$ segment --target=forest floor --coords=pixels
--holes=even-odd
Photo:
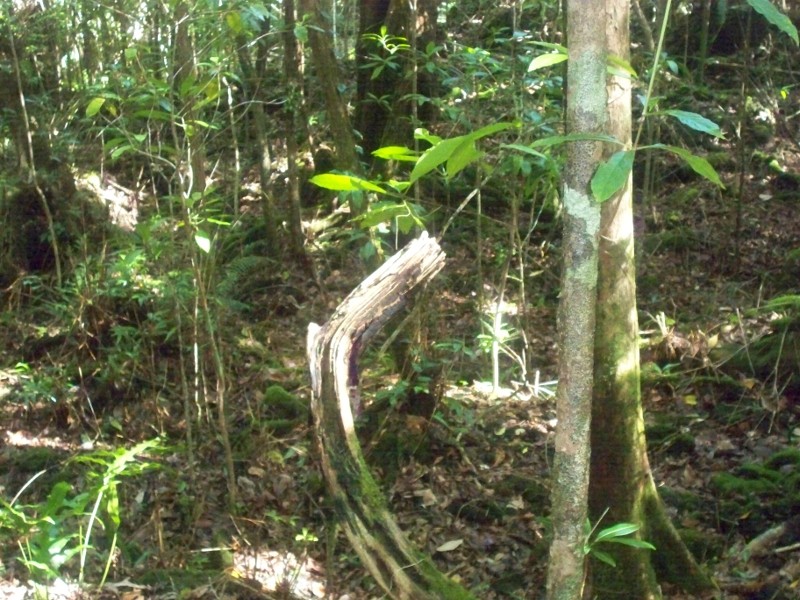
[[[800,598],[800,405],[797,382],[798,330],[782,333],[775,321],[785,313],[773,298],[800,291],[800,206],[797,189],[785,190],[776,178],[763,173],[750,178],[738,217],[736,199],[677,178],[639,215],[642,222],[638,284],[643,345],[644,404],[653,474],[674,520],[695,555],[721,587],[717,597],[731,599]],[[205,598],[325,598],[351,600],[383,597],[340,532],[332,527],[307,416],[273,414],[269,405],[278,385],[305,404],[309,395],[304,335],[309,321],[324,322],[363,275],[354,258],[331,259],[319,253],[316,262],[324,294],[298,276],[280,290],[263,291],[266,311],[229,327],[228,350],[235,357],[228,401],[239,496],[237,508],[229,511],[221,448],[213,435],[195,439],[192,462],[179,446],[156,458],[161,469],[120,481],[119,493],[123,517],[119,543],[103,588],[88,589],[63,583],[37,590],[12,546],[4,549],[0,597]],[[539,597],[545,581],[550,470],[555,419],[551,382],[555,373],[555,315],[558,275],[557,250],[534,257],[528,269],[541,271],[541,295],[524,311],[527,348],[540,383],[511,381],[520,374],[506,355],[500,390],[492,390],[486,359],[468,355],[481,326],[477,321],[474,244],[444,241],[448,265],[422,300],[428,345],[447,341],[449,351],[435,355],[442,372],[442,392],[429,419],[399,405],[364,428],[364,450],[404,531],[418,547],[430,553],[440,568],[484,600]],[[50,408],[1,403],[0,488],[7,499],[45,494],[69,467],[67,459],[86,451],[133,444],[163,433],[172,444],[186,435],[181,404],[174,393],[110,407],[95,420],[116,423],[116,434],[97,437],[88,423],[69,414],[64,420]],[[362,397],[389,397],[397,379],[387,358],[374,349],[363,359]],[[794,363],[760,361],[755,352],[779,345]],[[20,381],[4,371],[0,395],[8,395]],[[786,152],[786,169],[798,173],[798,152]],[[87,570],[87,580],[99,581],[104,562]],[[685,598],[676,586],[664,585],[665,598]],[[486,265],[496,264],[487,244]],[[77,530],[64,542],[74,546]]]

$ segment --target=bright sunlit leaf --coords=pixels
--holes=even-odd
[[[558,64],[567,60],[568,58],[567,53],[554,53],[542,54],[535,57],[531,62],[528,68],[528,72],[530,72]]]
[[[463,539],[456,539],[445,542],[435,549],[439,552],[448,552],[454,550],[463,544]]]
[[[211,249],[211,241],[207,233],[201,230],[198,230],[195,235],[195,240],[199,248],[204,252],[209,253]]]
[[[96,97],[91,100],[87,106],[85,113],[87,117],[93,117],[99,112],[106,100],[105,98],[100,97]]]
[[[330,173],[316,175],[309,180],[313,184],[323,188],[335,191],[345,191],[350,192],[367,190],[379,193],[386,193],[384,189],[377,185],[368,181],[355,176]]]
[[[391,160],[413,162],[417,161],[418,155],[414,150],[403,146],[386,146],[373,151],[373,156],[386,160]]]

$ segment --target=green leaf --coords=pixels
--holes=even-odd
[[[683,148],[661,144],[653,144],[650,148],[664,149],[675,154],[680,157],[697,173],[706,179],[724,189],[725,187],[712,165],[705,159],[695,155]]]
[[[607,564],[612,567],[616,567],[616,563],[613,558],[609,554],[602,551],[596,549],[592,549],[590,554],[602,562]]]
[[[401,193],[405,192],[411,185],[409,182],[396,180],[393,179],[388,182],[389,185],[396,190]]]
[[[616,538],[629,535],[639,530],[639,525],[628,523],[619,523],[600,531],[595,538],[595,543],[608,540],[611,538]]]
[[[386,160],[391,160],[412,162],[416,162],[418,158],[417,153],[413,150],[403,146],[387,146],[378,149],[372,152],[373,156]]]
[[[377,185],[368,181],[355,176],[331,173],[326,173],[313,176],[309,181],[315,185],[329,190],[350,192],[367,190],[379,193],[386,193],[384,189]]]
[[[231,11],[226,14],[225,17],[226,24],[233,33],[238,35],[242,33],[244,29],[241,14],[237,11]]]
[[[635,548],[641,549],[656,550],[655,546],[645,541],[633,538],[627,537],[622,537],[620,538],[615,538],[604,540],[605,543],[615,543],[624,545]]]
[[[498,132],[519,126],[519,123],[513,123],[496,123],[484,127],[465,135],[439,141],[430,148],[420,157],[409,178],[411,184],[426,174],[453,158],[453,162],[449,166],[456,170],[452,173],[448,167],[447,178],[451,177],[464,168],[470,162],[463,162],[467,159],[476,160],[480,155],[473,147],[475,141]]]
[[[110,157],[113,161],[126,153],[134,150],[133,146],[129,144],[123,144],[115,148],[111,153]]]
[[[201,230],[198,230],[195,234],[195,240],[199,248],[205,253],[209,253],[211,249],[211,242],[208,234]]]
[[[467,166],[473,162],[478,160],[485,154],[476,148],[474,142],[469,142],[471,143],[460,145],[447,161],[446,169],[447,177],[451,178],[461,171]]]
[[[442,138],[438,136],[429,133],[428,129],[421,128],[417,128],[414,133],[414,139],[426,141],[433,146],[434,145],[442,141]]]
[[[632,170],[635,152],[631,150],[615,152],[607,162],[601,164],[592,178],[591,183],[591,187],[594,198],[599,202],[603,202],[607,200],[623,188],[626,183]]]
[[[447,161],[458,148],[463,144],[467,142],[466,136],[459,136],[457,137],[443,140],[431,147],[420,157],[412,171],[410,178],[411,184]]]
[[[360,225],[364,228],[370,228],[378,225],[382,223],[390,222],[394,219],[403,216],[409,215],[409,208],[403,203],[379,202],[373,204],[368,212],[360,218]]]
[[[547,159],[548,157],[544,154],[533,149],[531,147],[520,144],[503,144],[501,148],[513,150],[528,154],[535,156],[539,158]]]
[[[549,53],[536,56],[531,62],[528,68],[528,72],[530,72],[558,64],[569,59],[566,53],[555,52],[557,53]]]
[[[100,97],[96,97],[91,100],[87,106],[85,113],[87,117],[93,117],[99,112],[106,100],[105,98]]]
[[[697,113],[687,111],[671,109],[663,112],[676,118],[682,123],[694,130],[709,134],[719,138],[724,138],[724,134],[717,124]]]
[[[800,45],[800,41],[797,29],[788,16],[784,14],[771,3],[767,0],[747,0],[748,4],[757,12],[767,19],[771,23],[785,33],[794,41],[796,45]]]
[[[610,54],[607,58],[609,69],[614,75],[624,75],[634,79],[638,77],[636,71],[628,61],[616,55]]]
[[[133,47],[129,47],[124,50],[124,56],[127,61],[133,61],[137,58],[138,54],[137,48]]]

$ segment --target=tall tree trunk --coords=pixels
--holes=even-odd
[[[696,592],[711,587],[711,583],[700,571],[671,524],[655,487],[647,457],[640,389],[640,383],[631,184],[630,180],[622,191],[602,205],[595,345],[594,390],[592,421],[603,425],[592,429],[590,516],[595,523],[607,510],[603,525],[628,522],[641,525],[638,535],[657,546],[655,552],[612,544],[604,549],[615,557],[618,567],[612,568],[595,560],[592,565],[593,593],[599,597],[660,598],[657,576],[678,583],[688,591]],[[606,132],[629,147],[631,142],[631,79],[613,76],[608,79],[608,118]],[[607,0],[607,16],[599,21],[607,23],[608,53],[627,60],[629,55],[629,0]]]
[[[197,117],[195,106],[195,98],[189,95],[181,93],[182,84],[188,79],[196,77],[196,67],[190,27],[190,17],[188,5],[184,0],[177,3],[175,13],[174,54],[173,77],[173,92],[184,107],[183,119],[189,126],[185,130],[195,132],[187,135],[184,147],[185,152],[186,168],[182,174],[184,181],[182,185],[187,195],[197,192],[203,193],[206,187],[205,178],[205,150],[201,127],[196,125]]]
[[[346,104],[338,92],[338,84],[340,80],[339,67],[334,53],[328,28],[320,13],[319,0],[301,0],[301,9],[309,17],[308,38],[316,74],[324,95],[328,120],[335,147],[334,159],[336,168],[357,174],[361,172],[360,160],[356,151],[357,146]]]
[[[269,18],[261,20],[255,63],[254,65],[248,52],[248,42],[243,35],[237,41],[237,51],[243,76],[244,87],[249,105],[248,109],[252,117],[251,135],[257,150],[259,170],[259,178],[267,253],[271,256],[276,255],[279,247],[279,235],[278,218],[271,188],[272,158],[269,143],[269,133],[266,113],[264,107],[266,101],[265,88],[267,58],[271,48],[270,25]]]
[[[416,119],[417,95],[432,97],[436,79],[425,71],[418,72],[414,67],[419,49],[436,40],[436,30],[439,4],[434,0],[361,0],[359,4],[359,34],[356,46],[357,66],[357,87],[355,125],[361,136],[361,143],[366,161],[370,161],[373,150],[386,145],[407,145],[413,135],[413,128],[417,126]],[[384,25],[387,35],[404,38],[411,48],[396,52],[392,57],[373,40],[365,39],[365,34],[379,34]],[[374,55],[390,58],[398,68],[384,68],[377,75],[370,65]],[[431,116],[430,103],[423,112],[423,116]]]
[[[288,170],[289,224],[290,246],[294,258],[305,264],[304,234],[302,230],[301,217],[300,183],[298,170],[298,137],[303,129],[298,124],[303,96],[300,62],[301,50],[294,30],[296,21],[294,0],[283,0],[284,16],[284,70],[287,83],[287,99],[285,109],[286,143]]]
[[[559,363],[559,382],[556,395],[558,424],[556,432],[552,498],[553,535],[547,581],[547,597],[551,600],[574,600],[581,597],[584,580],[584,525],[587,514],[593,357],[600,206],[591,196],[590,180],[602,157],[602,146],[597,142],[582,141],[570,144],[564,178],[564,230],[562,287],[558,311]],[[567,33],[569,44],[566,121],[568,133],[602,133],[606,110],[606,59],[605,24],[597,15],[596,3],[584,0],[567,2]]]
[[[395,108],[396,90],[402,76],[402,70],[387,67],[377,73],[367,65],[372,61],[371,55],[378,55],[404,65],[408,59],[401,53],[390,58],[377,42],[365,37],[370,34],[380,34],[381,26],[386,26],[387,34],[391,36],[408,37],[408,25],[409,17],[407,0],[359,0],[359,30],[356,46],[357,68],[357,88],[355,125],[361,136],[361,142],[366,160],[371,160],[371,153],[381,145],[385,130]]]

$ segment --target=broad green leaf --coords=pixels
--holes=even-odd
[[[724,185],[721,181],[718,174],[710,163],[705,159],[695,155],[683,148],[661,144],[654,144],[648,148],[663,149],[673,153],[680,157],[697,173],[706,179],[724,189]]]
[[[462,144],[466,141],[466,136],[460,136],[443,140],[431,147],[420,157],[412,171],[410,177],[410,182],[413,183],[423,176],[445,163],[458,148]]]
[[[387,146],[378,149],[372,152],[373,156],[386,160],[390,160],[414,162],[418,159],[417,153],[412,149],[402,146]]]
[[[663,112],[676,118],[682,123],[692,129],[720,138],[724,138],[724,134],[717,124],[699,114],[693,112],[671,109]]]
[[[354,176],[330,173],[316,175],[309,180],[313,184],[323,188],[335,191],[345,191],[349,192],[366,190],[378,193],[385,193],[385,190],[379,186],[370,182]]]
[[[211,249],[211,242],[208,234],[201,230],[198,230],[195,235],[195,240],[199,248],[205,253],[209,253]]]
[[[85,113],[87,117],[93,117],[99,112],[106,100],[105,98],[100,97],[96,97],[91,100],[87,106]]]
[[[638,525],[629,523],[619,523],[600,531],[595,538],[595,543],[610,539],[611,538],[616,538],[629,535],[638,531],[640,527]]]
[[[138,52],[137,48],[133,47],[129,47],[124,50],[124,56],[127,61],[133,61],[137,58]]]
[[[568,58],[567,54],[559,53],[549,53],[536,56],[531,62],[528,68],[528,72],[530,72],[557,64],[566,61]]]
[[[800,40],[798,36],[798,30],[789,17],[776,8],[769,0],[747,0],[749,5],[757,12],[767,19],[770,23],[774,25],[789,36],[797,45],[800,45]]]
[[[447,161],[446,170],[446,174],[449,179],[453,177],[471,163],[480,159],[485,154],[476,148],[475,144],[471,141],[470,143],[460,145]]]
[[[396,225],[402,234],[406,235],[410,233],[414,227],[418,225],[421,227],[422,225],[419,220],[419,219],[414,216],[410,214],[408,215],[399,216],[396,220]]]
[[[361,226],[366,229],[379,225],[379,224],[389,222],[396,218],[409,215],[409,208],[403,203],[380,202],[373,204],[368,212],[359,219]]]
[[[591,183],[591,187],[594,198],[599,202],[603,202],[607,200],[624,187],[632,170],[635,152],[631,150],[615,152],[607,162],[601,164],[592,178]]]
[[[596,549],[592,549],[590,554],[602,562],[607,564],[612,567],[616,567],[616,563],[612,557],[607,553]]]
[[[507,129],[520,126],[516,122],[514,123],[497,123],[484,127],[465,135],[440,141],[426,151],[420,158],[412,171],[409,179],[411,184],[426,174],[448,161],[457,153],[465,153],[454,160],[453,167],[457,168],[456,172],[460,171],[465,165],[463,159],[471,156],[474,161],[478,156],[468,148],[474,145],[475,141],[482,138]],[[455,174],[448,171],[447,176],[451,177]]]

